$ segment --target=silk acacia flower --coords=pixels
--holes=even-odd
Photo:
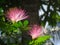
[[[28,33],[32,38],[33,39],[34,39],[42,35],[43,35],[43,31],[41,26],[35,25],[33,25],[31,31],[30,29]]]
[[[26,14],[25,10],[20,9],[15,7],[16,8],[11,8],[7,11],[6,16],[7,19],[13,22],[17,22],[24,19],[28,18],[28,16]]]

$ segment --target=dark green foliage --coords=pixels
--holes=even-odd
[[[6,0],[0,0],[0,3],[5,3]]]
[[[24,26],[24,27],[28,26],[28,22],[29,24],[28,20],[26,20],[23,22]]]

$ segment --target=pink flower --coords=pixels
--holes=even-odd
[[[43,35],[43,31],[41,26],[35,25],[34,24],[31,30],[30,29],[28,33],[32,38],[33,39],[34,39],[42,35]]]
[[[17,22],[21,20],[25,19],[29,16],[26,16],[25,10],[19,9],[15,7],[16,8],[10,8],[7,12],[7,16],[6,14],[7,19],[13,22]]]

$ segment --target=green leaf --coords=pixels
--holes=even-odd
[[[29,23],[28,20],[26,20],[23,22],[24,26],[25,28],[28,24]]]
[[[3,13],[3,9],[4,8],[0,7],[0,15],[4,14]]]
[[[13,32],[18,32],[18,30],[14,30]]]
[[[30,43],[29,41],[29,45],[40,45],[41,44],[50,38],[50,36],[48,35],[44,35],[46,36],[41,36],[36,39],[31,41]]]
[[[57,14],[56,17],[57,22],[60,22],[60,15]]]
[[[22,21],[18,22],[21,28],[22,26],[23,28],[23,23],[21,22]]]
[[[0,21],[0,27],[1,29],[5,29],[6,26],[5,22]]]
[[[32,45],[34,41],[30,41],[29,44],[30,45]]]
[[[35,42],[40,43],[45,41],[51,37],[48,35],[45,36],[42,36],[36,39]]]
[[[18,28],[20,26],[19,23],[15,23],[11,25],[15,27]]]
[[[22,27],[23,27],[23,25],[21,21],[19,22],[17,22],[13,24],[11,25],[17,28]]]

